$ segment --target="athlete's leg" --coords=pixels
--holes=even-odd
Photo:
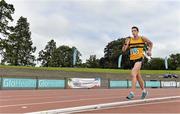
[[[130,93],[127,97],[127,99],[133,99],[134,98],[134,94],[136,89],[137,77],[138,71],[140,70],[141,66],[141,62],[136,62],[134,65],[134,66],[131,72],[132,80],[132,88]]]
[[[142,77],[140,73],[140,69],[137,76],[137,78],[138,82],[142,90],[144,90],[144,79],[143,81]]]
[[[147,96],[148,92],[146,91],[144,86],[144,82],[140,73],[140,72],[139,70],[137,77],[137,79],[142,90],[141,100],[142,99],[143,99]]]
[[[132,79],[132,92],[135,92],[136,88],[137,78],[139,71],[140,71],[142,62],[136,62],[133,68],[131,73]]]

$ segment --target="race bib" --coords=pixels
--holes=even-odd
[[[139,52],[138,48],[133,48],[130,50],[130,54],[133,55],[140,53]]]

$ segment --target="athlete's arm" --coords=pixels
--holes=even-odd
[[[129,43],[130,41],[128,37],[125,41],[125,43],[122,48],[122,52],[125,52],[129,46]]]
[[[143,36],[142,37],[142,38],[147,45],[148,47],[147,55],[150,56],[151,56],[152,46],[153,48],[153,43],[147,38]]]

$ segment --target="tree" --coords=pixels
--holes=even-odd
[[[92,68],[96,68],[100,67],[99,64],[99,59],[96,58],[96,55],[90,55],[90,58],[87,60],[86,61],[87,67]]]
[[[29,23],[28,23],[26,18],[22,17],[20,17],[20,18],[17,22],[17,24],[12,32],[9,36],[7,40],[6,39],[5,52],[3,54],[3,58],[2,63],[7,63],[11,65],[20,66],[18,65],[27,66],[33,66],[35,65],[34,60],[35,62],[35,56],[31,54],[33,54],[36,50],[36,47],[31,46],[33,45],[33,43],[31,37],[31,33],[29,29]]]
[[[4,51],[4,48],[6,41],[3,37],[2,39],[3,35],[4,37],[8,37],[6,36],[8,35],[10,30],[12,30],[12,27],[8,26],[9,21],[13,21],[12,14],[13,14],[15,10],[12,4],[9,4],[4,1],[6,0],[1,0],[0,3],[0,53],[1,55]]]
[[[176,70],[178,66],[179,68],[180,66],[180,53],[176,53],[178,54],[171,54],[169,60],[168,58],[169,69]]]
[[[104,57],[101,57],[99,61],[99,65],[101,68],[105,68],[106,65],[105,64],[106,61]]]
[[[150,60],[149,65],[150,69],[153,70],[164,70],[165,69],[164,60],[165,59],[159,58],[154,58]]]
[[[9,21],[13,21],[12,14],[13,14],[15,10],[12,4],[9,4],[4,1],[6,0],[1,0],[0,3],[0,32],[3,36],[3,34],[6,35],[8,34],[8,29],[9,31],[11,27],[8,26]]]
[[[45,47],[45,49],[40,51],[39,54],[39,56],[37,60],[42,62],[41,65],[45,67],[49,67],[52,66],[50,67],[54,66],[55,62],[54,64],[55,59],[54,61],[53,58],[56,48],[56,43],[53,39],[49,41]]]
[[[53,58],[56,62],[56,67],[71,67],[72,65],[72,56],[73,58],[72,53],[72,48],[71,48],[68,46],[63,45],[63,46],[58,47],[55,52]]]
[[[107,43],[109,44],[105,47],[104,52],[104,60],[103,58],[104,62],[104,67],[109,68],[117,68],[118,66],[118,58],[120,54],[121,56],[122,52],[122,47],[125,40],[125,38],[121,38],[117,40],[114,40],[114,41]]]
[[[129,55],[130,55],[130,51],[129,48],[126,52],[122,53],[122,68],[125,69],[130,69],[131,68]]]
[[[146,70],[150,69],[150,64],[148,58],[144,57],[142,65],[142,69],[146,69]]]
[[[54,59],[56,64],[55,67],[72,67],[73,65],[73,52],[75,47],[70,48],[69,46],[61,45],[63,46],[59,46],[56,50],[53,56],[53,60]],[[77,49],[77,59],[76,66],[80,66],[81,64],[81,59],[79,58],[81,55],[79,51]]]
[[[45,49],[40,51],[39,54],[38,61],[41,61],[41,66],[46,67],[72,67],[73,65],[73,61],[72,63],[73,57],[73,50],[75,47],[70,48],[69,46],[64,46],[66,45],[60,46],[57,48],[56,46],[56,42],[54,40],[50,40],[52,41],[49,41],[45,47]],[[79,58],[81,55],[79,51],[77,51],[77,66],[81,64],[81,59]]]

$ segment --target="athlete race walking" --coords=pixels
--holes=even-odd
[[[140,36],[138,35],[139,31],[138,27],[134,26],[131,28],[132,32],[132,37],[126,39],[125,43],[122,48],[123,53],[124,52],[128,49],[130,49],[130,62],[132,70],[131,69],[132,83],[132,88],[128,96],[127,95],[127,99],[133,99],[135,96],[136,86],[137,80],[142,90],[141,100],[142,99],[143,99],[147,96],[148,92],[146,90],[144,86],[144,82],[141,76],[140,70],[141,70],[142,63],[144,58],[144,46],[147,45],[147,49],[146,54],[151,57],[151,53],[153,45],[153,43],[147,38],[143,36]]]

